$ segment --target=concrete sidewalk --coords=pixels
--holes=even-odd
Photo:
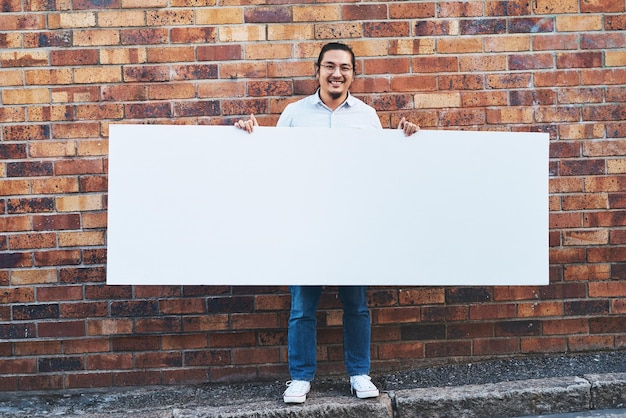
[[[464,377],[450,385],[414,387],[405,381],[406,373],[401,379],[396,375],[375,375],[374,380],[383,390],[377,399],[360,400],[350,395],[347,380],[335,378],[317,379],[305,405],[287,405],[282,402],[283,382],[262,382],[221,385],[214,384],[178,386],[170,386],[54,392],[22,393],[0,393],[0,417],[44,417],[56,416],[89,418],[104,417],[172,418],[297,417],[343,417],[366,418],[423,417],[517,417],[621,408],[626,406],[626,372],[567,375],[474,384],[463,384]],[[605,365],[620,370],[624,367],[624,352],[613,358],[615,365]],[[459,375],[457,366],[442,367],[438,372]],[[588,358],[576,359],[576,364],[594,366]],[[507,365],[513,378],[523,372]],[[488,370],[500,367],[497,362],[481,366]],[[545,375],[554,374],[548,366],[544,368]],[[553,360],[557,367],[563,368],[561,361]],[[606,359],[596,356],[596,363]],[[429,369],[421,369],[426,374]]]

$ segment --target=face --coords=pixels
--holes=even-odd
[[[347,97],[347,94],[354,77],[354,70],[352,67],[351,55],[348,51],[338,50],[330,50],[325,52],[318,69],[317,77],[320,87],[321,96],[323,100],[328,98],[336,100]],[[327,71],[331,66],[335,68],[331,71]],[[340,70],[344,67],[344,71]],[[349,68],[349,72],[345,70]]]

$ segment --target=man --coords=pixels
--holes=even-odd
[[[323,47],[316,63],[316,77],[319,83],[319,90],[314,94],[287,106],[278,120],[277,127],[326,127],[383,129],[374,109],[349,93],[355,70],[355,56],[350,47],[341,43],[329,43]],[[290,286],[292,300],[288,330],[288,356],[291,379],[283,395],[285,403],[304,403],[316,371],[316,313],[322,286]],[[379,391],[370,378],[370,319],[365,286],[339,286],[338,291],[343,307],[343,336],[345,368],[350,378],[351,391],[359,398],[378,397]],[[235,126],[252,133],[258,122],[252,114],[249,119],[236,121]],[[398,127],[408,136],[417,132],[420,127],[402,118]]]

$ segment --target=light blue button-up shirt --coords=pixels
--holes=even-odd
[[[366,104],[359,99],[349,94],[347,99],[343,104],[333,111],[324,104],[320,98],[319,91],[312,95],[290,104],[285,109],[278,120],[277,127],[317,127],[382,129],[382,126],[374,108]]]

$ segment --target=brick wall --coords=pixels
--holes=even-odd
[[[256,378],[286,378],[286,325],[289,297],[284,287],[106,287],[107,140],[109,123],[122,122],[197,124],[229,124],[240,115],[256,113],[263,125],[273,124],[286,104],[315,90],[313,62],[323,42],[339,39],[352,45],[358,56],[358,75],[352,91],[378,109],[383,125],[391,128],[403,115],[429,129],[540,131],[550,132],[550,232],[551,285],[546,287],[370,288],[373,325],[372,362],[376,370],[461,358],[474,361],[487,357],[623,349],[626,344],[626,93],[626,8],[624,0],[395,1],[179,0],[0,0],[0,391],[244,380]],[[341,309],[332,289],[323,296],[320,313],[320,373],[341,373]]]

